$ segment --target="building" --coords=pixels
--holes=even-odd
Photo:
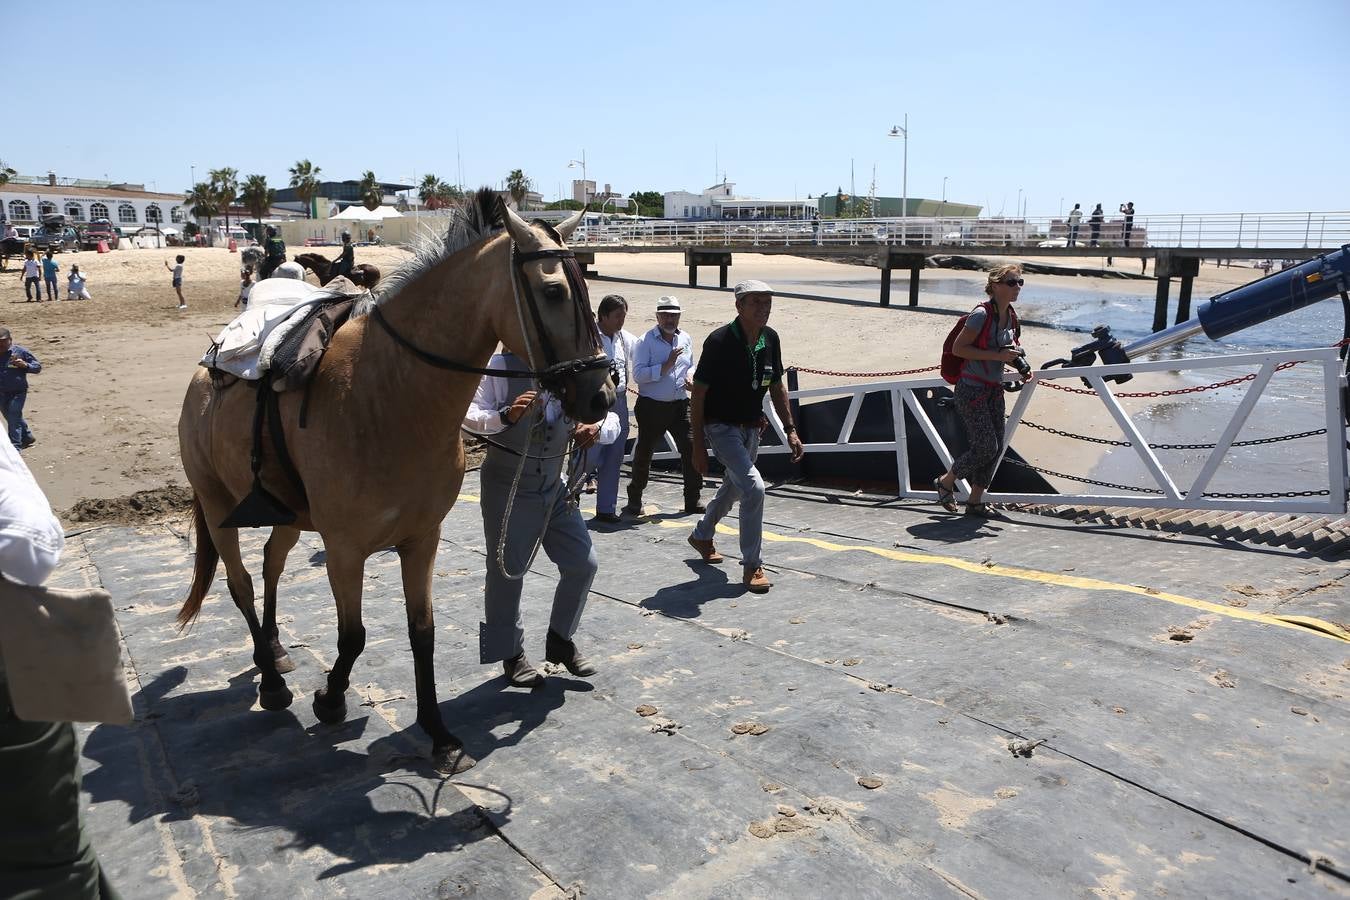
[[[44,177],[17,175],[0,188],[0,217],[16,224],[35,224],[45,215],[63,214],[73,223],[86,223],[96,219],[107,219],[116,226],[164,225],[184,223],[190,217],[182,194],[146,191],[144,185],[80,179],[58,179],[54,173]]]
[[[312,208],[307,210],[298,195],[296,187],[277,188],[275,202],[276,207],[316,218],[320,217],[319,202],[324,201],[338,208],[329,211],[329,215],[339,212],[352,205],[363,203],[360,180],[348,180],[340,181],[319,181],[313,196]],[[382,195],[381,204],[393,206],[397,201],[398,192],[415,190],[413,185],[385,182],[378,182]]]
[[[858,196],[857,200],[864,206],[875,200],[877,210],[861,215],[868,218],[911,217],[946,217],[969,218],[978,217],[982,208],[978,205],[964,204],[951,201],[920,198],[877,197],[873,198]],[[819,210],[822,217],[852,218],[852,197],[841,192],[833,194],[822,194],[819,198]]]
[[[736,196],[734,192],[735,184],[725,181],[707,188],[697,195],[686,191],[672,191],[664,193],[664,217],[670,219],[714,220],[729,219],[811,219],[818,211],[818,202],[810,198],[803,200],[767,200]]]

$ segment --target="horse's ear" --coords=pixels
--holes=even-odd
[[[532,233],[529,225],[513,210],[502,201],[500,208],[505,226],[514,241],[518,244],[529,244],[532,240],[537,243],[537,238],[531,238]]]
[[[585,212],[585,208],[583,208],[557,225],[556,229],[564,240],[569,239],[581,222]]]

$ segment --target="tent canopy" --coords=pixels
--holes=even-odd
[[[330,218],[334,220],[361,221],[379,221],[391,218],[400,218],[404,216],[393,207],[384,205],[378,207],[373,212],[358,204],[350,206],[339,214]]]

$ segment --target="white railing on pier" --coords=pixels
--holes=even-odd
[[[803,220],[726,220],[706,221],[618,219],[579,228],[568,244],[583,248],[652,247],[691,248],[706,247],[875,247],[880,245],[935,248],[956,252],[965,247],[1110,248],[1126,249],[1125,221],[1119,214],[1106,217],[1095,230],[1087,215],[1072,228],[1065,217],[927,217]],[[1258,251],[1333,249],[1350,242],[1350,211],[1325,212],[1168,214],[1133,217],[1128,242],[1131,249],[1250,249]]]
[[[1006,425],[1004,447],[1015,446],[1017,434],[1039,390],[1049,382],[1087,380],[1137,458],[1134,490],[1119,489],[1112,493],[985,493],[986,500],[997,503],[1027,503],[1125,507],[1343,514],[1347,511],[1347,478],[1345,413],[1342,402],[1340,361],[1336,347],[1200,358],[1037,370],[1018,394]],[[1231,492],[1210,491],[1210,486],[1274,375],[1280,368],[1297,363],[1321,367],[1322,423],[1321,450],[1305,461],[1319,469],[1318,484],[1299,485],[1296,491],[1251,492],[1244,496],[1220,496]],[[1121,403],[1106,376],[1129,373],[1137,375],[1256,367],[1219,437],[1203,463],[1191,474],[1181,475],[1177,459],[1165,459],[1149,445],[1137,420],[1147,409],[1132,415]],[[833,440],[821,440],[817,433],[805,448],[807,453],[894,453],[898,478],[898,497],[937,500],[936,491],[911,489],[906,408],[946,470],[954,457],[917,398],[927,390],[951,387],[940,378],[920,378],[792,390],[788,394],[793,401],[848,397],[850,406]],[[895,430],[887,441],[854,441],[853,431],[866,394],[888,393]],[[788,453],[786,437],[766,395],[765,409],[780,444],[760,448],[762,456]],[[653,459],[676,459],[673,442],[666,436],[667,448]],[[969,497],[969,484],[958,481],[958,496]],[[932,478],[928,473],[914,473],[923,484]],[[1198,417],[1175,416],[1174,421],[1193,421]],[[1090,472],[1063,474],[1088,479]],[[1172,441],[1179,444],[1185,436],[1173,435]],[[1000,466],[1014,464],[1001,458]],[[1271,496],[1293,493],[1306,496]]]

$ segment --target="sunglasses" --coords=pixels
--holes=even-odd
[[[1015,286],[1020,287],[1024,285],[1024,279],[1020,278],[1008,278],[1010,279],[1005,279],[999,282],[1007,286]]]

